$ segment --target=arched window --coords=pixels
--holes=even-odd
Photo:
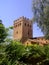
[[[29,23],[28,26],[29,28]]]
[[[25,25],[26,27],[26,22]]]
[[[29,32],[28,30],[28,34],[29,36]]]
[[[21,26],[21,23],[20,24]]]

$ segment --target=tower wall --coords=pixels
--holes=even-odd
[[[26,18],[25,18],[23,22],[23,37],[28,38],[32,38],[32,24],[31,20],[30,20]]]
[[[24,41],[29,38],[32,38],[32,24],[31,20],[27,19],[29,18],[24,17],[20,17],[20,18],[14,21],[14,26],[13,31],[14,29],[13,36],[14,40],[18,40],[16,41],[20,40],[18,41]]]

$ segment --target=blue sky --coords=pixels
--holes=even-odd
[[[6,26],[4,27],[8,27],[12,25],[13,25],[13,21],[18,18],[22,16],[32,19],[33,15],[32,10],[32,0],[0,0],[0,19],[4,22],[2,23]],[[39,36],[43,36],[42,32],[41,31],[37,26],[37,24],[34,24],[33,27],[34,28],[33,31],[33,36],[35,37]]]

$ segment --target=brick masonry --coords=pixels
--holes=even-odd
[[[44,45],[48,43],[49,43],[49,40],[45,40],[44,37],[39,37],[33,38],[33,28],[32,24],[33,22],[29,19],[23,16],[18,19],[14,21],[13,34],[14,41],[15,40],[23,42],[21,43],[29,44],[33,44],[34,42],[34,44],[38,43],[40,45]]]

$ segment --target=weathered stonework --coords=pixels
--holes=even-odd
[[[46,45],[48,42],[49,44],[49,40],[45,40],[44,37],[39,37],[33,38],[32,35],[33,37],[32,33],[33,35],[32,28],[32,21],[27,18],[23,16],[24,17],[21,17],[18,19],[14,21],[14,26],[13,31],[14,29],[13,34],[14,41],[15,40],[20,41],[25,44],[33,44]]]
[[[13,38],[18,41],[18,40],[22,42],[26,41],[27,39],[32,38],[32,24],[31,20],[27,19],[29,18],[24,17],[20,17],[20,18],[14,21],[14,29],[13,27],[14,31]]]
[[[49,40],[45,40],[44,37],[35,37],[37,38],[28,39],[25,43],[26,45],[37,44],[42,46],[45,45],[49,44]]]

